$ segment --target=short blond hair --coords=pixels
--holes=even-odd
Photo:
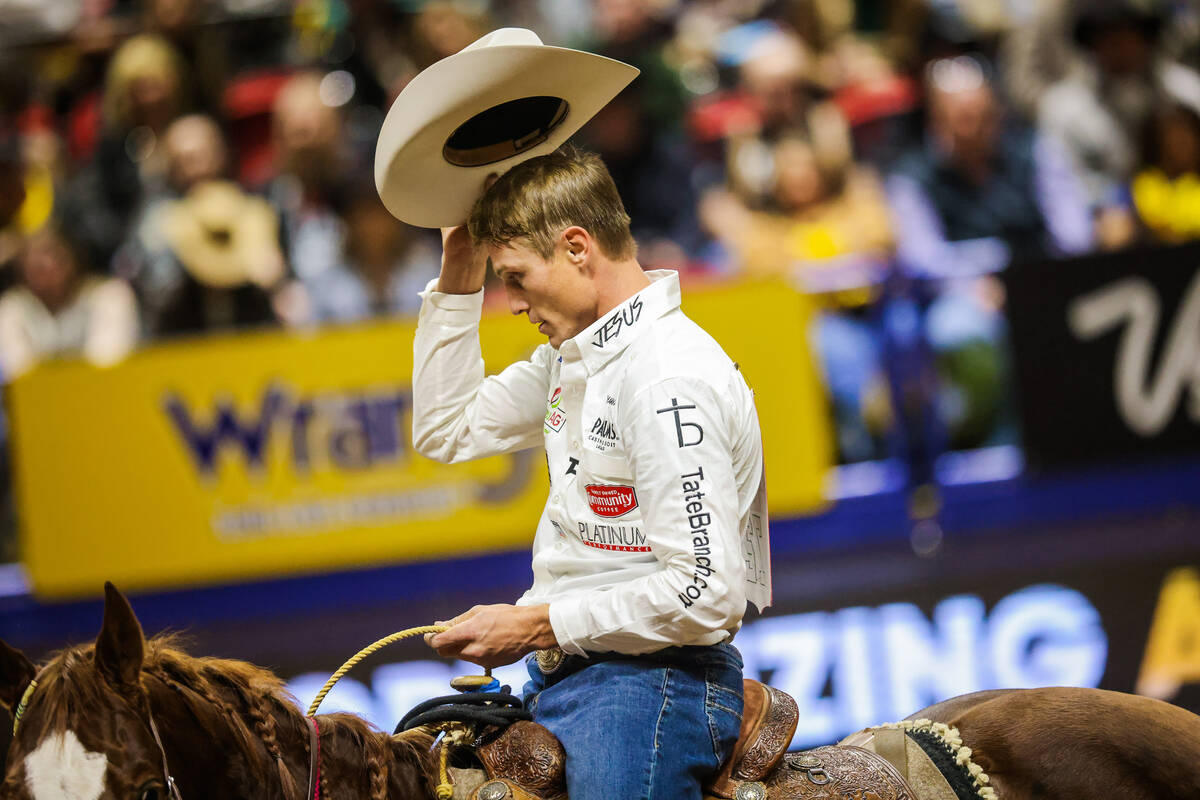
[[[614,259],[633,258],[636,254],[636,244],[630,231],[630,221],[610,173],[598,155],[566,145],[555,152],[534,158],[515,166],[497,180],[475,204],[468,221],[468,229],[475,244],[506,245],[520,239],[546,260],[551,259],[558,235],[570,226],[582,226],[596,241],[603,254]]]

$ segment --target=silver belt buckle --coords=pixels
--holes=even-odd
[[[565,657],[564,651],[560,648],[554,648],[535,651],[535,656],[539,670],[545,675],[550,675],[559,669],[563,662]]]

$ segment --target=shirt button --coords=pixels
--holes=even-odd
[[[579,441],[574,439],[571,443],[571,449],[574,450],[578,450],[579,448]]]
[[[553,497],[553,502],[558,503],[560,502],[560,495],[556,494]]]

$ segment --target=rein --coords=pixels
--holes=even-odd
[[[171,774],[164,746],[152,713],[149,706],[148,697],[147,700],[147,715],[149,723],[149,727],[156,744],[159,750],[162,762],[163,773],[165,777],[168,791],[173,800],[182,800],[182,796],[175,780]]]
[[[361,649],[333,673],[316,696],[306,712],[306,716],[310,723],[310,762],[308,791],[305,800],[320,800],[320,736],[316,713],[322,701],[338,681],[363,659],[386,646],[406,638],[431,633],[439,633],[448,630],[447,626],[431,625],[411,628],[391,634]]]

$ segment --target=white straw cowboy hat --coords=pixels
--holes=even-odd
[[[200,283],[213,288],[231,288],[249,283],[268,288],[284,276],[284,261],[278,241],[278,219],[272,207],[265,200],[245,193],[237,184],[222,180],[211,180],[196,184],[183,199],[172,202],[165,212],[164,227],[167,241],[186,271]]]
[[[380,131],[375,160],[375,183],[384,204],[397,219],[421,227],[447,227],[464,223],[489,174],[502,173],[522,161],[554,151],[635,78],[640,71],[624,63],[582,51],[544,45],[533,31],[519,28],[501,28],[426,68],[405,87],[390,109]]]

